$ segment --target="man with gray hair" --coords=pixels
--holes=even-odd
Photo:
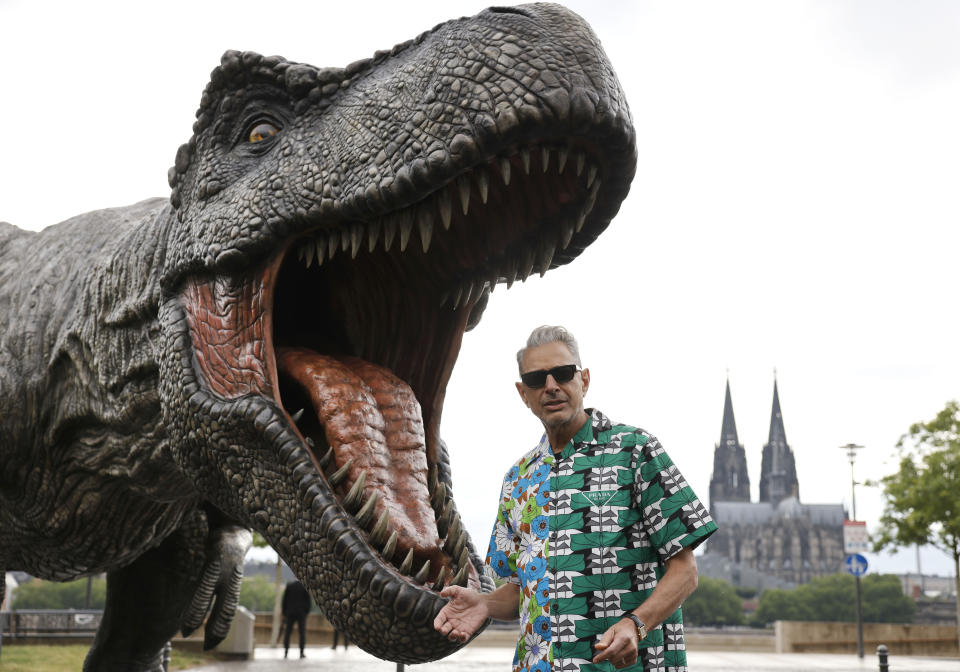
[[[513,672],[595,672],[627,668],[639,672],[679,672],[687,670],[680,605],[697,586],[697,567],[692,551],[718,528],[654,436],[634,427],[613,422],[596,409],[584,409],[584,398],[590,385],[590,370],[582,367],[576,338],[562,326],[543,326],[534,330],[517,356],[521,379],[515,386],[523,402],[543,424],[545,432],[538,445],[516,462],[505,475],[486,562],[504,583],[489,595],[450,585],[441,594],[452,599],[436,617],[435,628],[453,640],[466,641],[486,619],[520,620],[521,633],[513,661]]]

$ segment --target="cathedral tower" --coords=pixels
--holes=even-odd
[[[711,511],[716,502],[724,501],[743,502],[750,502],[750,488],[744,446],[739,443],[733,410],[729,382],[728,378],[726,388],[720,442],[715,446],[713,474],[710,484],[709,495]]]
[[[776,380],[775,381],[768,443],[763,446],[759,495],[760,502],[770,502],[775,506],[784,499],[791,497],[799,499],[799,490],[794,457],[793,453],[786,440]]]

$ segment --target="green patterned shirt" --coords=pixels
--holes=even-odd
[[[653,590],[665,570],[665,561],[686,547],[694,548],[718,528],[654,436],[633,427],[613,423],[597,410],[589,409],[590,418],[556,458],[545,435],[535,449],[522,457],[506,474],[486,561],[496,575],[521,587],[519,614],[521,631],[513,663],[514,672],[614,672],[612,663],[591,664],[598,638],[626,612],[637,608]],[[627,669],[633,672],[681,672],[687,669],[680,608],[643,639],[637,664]]]

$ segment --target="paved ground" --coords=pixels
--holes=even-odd
[[[876,655],[867,655],[862,661],[853,655],[704,652],[688,652],[688,660],[691,672],[842,672],[879,670]],[[396,672],[397,665],[377,659],[356,648],[334,651],[327,647],[307,648],[307,660],[294,659],[284,660],[282,649],[257,648],[254,661],[227,663],[195,668],[195,672],[295,672],[299,670],[323,670],[327,672]],[[469,647],[439,662],[405,667],[410,672],[509,672],[509,663],[512,658],[512,649],[499,647]],[[960,659],[905,657],[892,656],[890,660],[890,672],[960,672]],[[291,650],[291,655],[297,655],[296,650]]]

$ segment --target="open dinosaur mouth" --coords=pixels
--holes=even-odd
[[[279,243],[280,250],[247,275],[192,279],[180,294],[190,328],[195,366],[209,391],[228,400],[254,393],[271,398],[287,411],[283,421],[295,428],[309,449],[310,462],[298,464],[294,475],[325,486],[365,534],[370,548],[409,580],[437,591],[451,583],[480,585],[468,552],[469,540],[446,486],[450,476],[438,438],[444,394],[465,331],[477,321],[495,284],[524,280],[534,271],[545,273],[583,225],[596,200],[602,176],[589,148],[546,145],[515,147],[461,175],[407,207],[362,221],[304,222],[303,233]]]

